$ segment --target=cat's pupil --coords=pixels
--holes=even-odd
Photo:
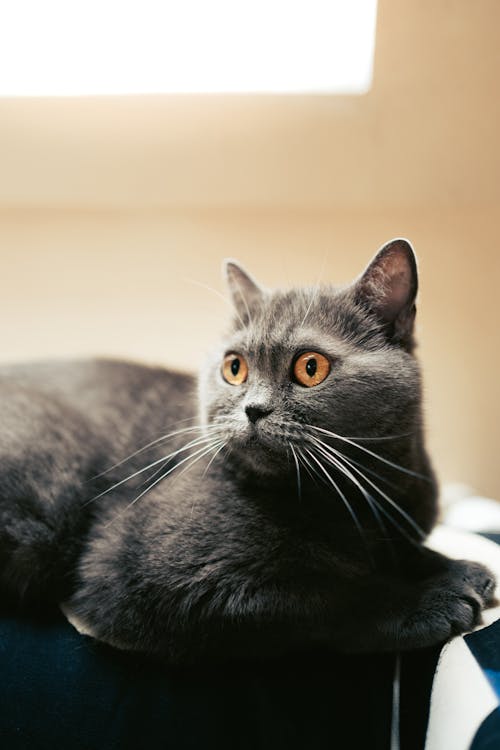
[[[312,358],[308,360],[305,368],[307,373],[311,378],[316,374],[317,368],[317,362],[315,358]]]
[[[238,358],[234,358],[231,364],[231,371],[234,376],[238,374],[240,367],[240,361]]]

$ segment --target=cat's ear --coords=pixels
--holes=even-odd
[[[235,261],[231,259],[224,260],[224,273],[234,307],[242,320],[246,323],[251,317],[251,311],[262,303],[266,291]]]
[[[362,275],[355,283],[354,288],[356,301],[369,309],[385,324],[388,337],[392,342],[398,344],[409,351],[413,349],[413,332],[416,310],[415,303],[418,287],[418,279],[416,259],[412,246],[407,239],[397,238],[383,245]]]

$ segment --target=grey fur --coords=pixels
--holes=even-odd
[[[100,360],[3,368],[0,377],[0,583],[5,595],[38,604],[63,601],[97,638],[120,648],[151,653],[171,661],[267,655],[317,641],[335,649],[361,651],[417,648],[436,643],[473,626],[492,598],[494,579],[489,570],[473,562],[448,560],[421,545],[436,519],[436,484],[424,445],[419,367],[412,351],[417,280],[416,261],[408,241],[396,240],[382,248],[363,275],[350,286],[265,291],[232,260],[225,268],[237,313],[228,332],[203,369],[198,383],[189,375],[129,363]],[[293,359],[303,351],[321,352],[331,361],[331,372],[323,382],[309,389],[293,381]],[[229,385],[221,376],[222,359],[230,351],[246,358],[250,373],[242,385]]]

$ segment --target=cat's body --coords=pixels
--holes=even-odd
[[[103,360],[6,368],[0,371],[0,585],[6,595],[39,601],[66,601],[66,609],[88,633],[117,647],[151,653],[172,661],[262,655],[317,641],[342,650],[388,650],[427,646],[474,625],[493,592],[492,574],[476,563],[450,561],[421,545],[436,518],[436,486],[423,444],[419,375],[412,342],[416,273],[412,252],[402,240],[387,246],[352,288],[265,293],[234,264],[227,269],[237,314],[232,330],[203,372],[197,398],[195,378],[159,368]]]

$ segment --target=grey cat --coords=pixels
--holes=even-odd
[[[494,576],[479,563],[451,560],[422,546],[436,519],[436,483],[424,445],[419,367],[413,353],[417,267],[410,243],[399,238],[384,246],[359,278],[346,288],[322,287],[277,291],[264,290],[234,261],[225,265],[235,313],[229,332],[204,367],[198,384],[191,375],[126,362],[101,360],[3,367],[0,376],[0,584],[3,598],[41,606],[63,602],[67,612],[86,632],[115,647],[152,654],[172,662],[264,656],[316,643],[340,651],[386,651],[427,647],[473,627],[493,598]]]

